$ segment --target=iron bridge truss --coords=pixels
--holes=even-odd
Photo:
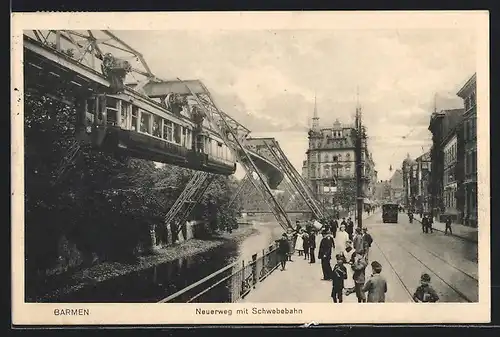
[[[113,33],[107,30],[84,30],[80,31],[72,30],[34,30],[25,32],[25,42],[32,40],[46,47],[42,48],[32,42],[29,48],[33,48],[36,53],[68,69],[81,74],[78,78],[87,85],[91,86],[92,82],[98,86],[104,87],[107,92],[115,93],[117,89],[113,89],[113,83],[105,66],[107,60],[111,59],[113,66],[123,73],[122,81],[127,84],[119,90],[131,90],[144,96],[153,101],[158,98],[163,102],[165,95],[155,95],[148,87],[165,85],[177,94],[190,96],[198,107],[202,109],[212,129],[218,133],[233,153],[246,172],[248,176],[257,178],[249,180],[260,193],[281,226],[286,230],[293,227],[283,207],[277,202],[266,180],[258,169],[244,145],[245,140],[249,134],[249,130],[217,107],[210,93],[201,81],[195,80],[183,81],[178,78],[174,81],[165,81],[155,76],[152,72],[141,53],[130,46]],[[213,179],[209,173],[203,172],[196,172],[179,197],[167,213],[164,223],[168,224],[176,219],[177,224],[188,216],[193,208],[195,203],[199,201]],[[80,149],[79,144],[75,143],[69,146],[68,153],[63,159],[56,173],[56,182],[75,161]],[[83,84],[75,82],[78,87]]]

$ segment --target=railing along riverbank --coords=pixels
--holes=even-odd
[[[279,257],[277,253],[277,246],[275,243],[258,253],[253,254],[249,260],[240,260],[229,265],[215,272],[183,289],[161,300],[157,303],[233,303],[243,298],[253,289],[276,269],[279,264]]]

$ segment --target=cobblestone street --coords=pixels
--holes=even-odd
[[[412,296],[419,283],[421,274],[426,271],[431,277],[431,283],[440,297],[440,302],[478,302],[478,283],[477,244],[454,236],[447,236],[438,231],[427,234],[422,233],[419,221],[410,224],[406,215],[399,213],[399,224],[382,224],[380,213],[376,213],[364,221],[374,239],[374,243],[370,251],[369,262],[376,260],[383,265],[382,275],[387,279],[388,289],[385,302],[412,302]],[[315,264],[310,264],[301,257],[294,255],[293,262],[288,262],[285,271],[277,270],[261,283],[241,301],[245,303],[311,303],[332,302],[330,295],[332,282],[322,280],[321,263],[317,260]],[[344,298],[344,302],[349,303],[357,302],[356,296],[352,294]],[[372,273],[370,265],[366,269],[367,280]]]

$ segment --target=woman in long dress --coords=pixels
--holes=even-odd
[[[349,241],[349,236],[347,232],[345,230],[345,225],[341,225],[339,230],[335,238],[335,250],[336,254],[343,254],[343,253],[346,249],[346,242]]]
[[[298,251],[298,256],[302,256],[304,247],[303,243],[303,233],[304,233],[302,229],[298,233],[295,245],[295,250]]]
[[[346,295],[347,295],[354,291],[354,285],[355,287],[353,276],[353,271],[351,267],[353,262],[353,255],[355,254],[355,250],[352,246],[352,241],[348,240],[346,243],[346,247],[342,254],[343,254],[344,258],[344,266],[346,267],[347,273],[347,278],[344,283],[344,287]]]

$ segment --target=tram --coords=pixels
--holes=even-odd
[[[382,217],[383,223],[398,223],[398,212],[399,204],[393,203],[386,203],[382,205]]]

